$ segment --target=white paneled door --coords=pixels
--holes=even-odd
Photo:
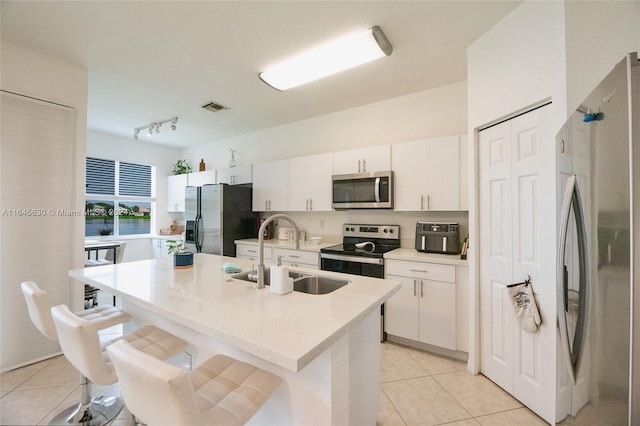
[[[0,324],[0,366],[3,371],[60,353],[58,344],[47,339],[32,325],[19,284],[24,281],[34,281],[47,292],[52,305],[70,304],[70,290],[68,272],[80,254],[73,251],[73,236],[79,220],[84,222],[84,216],[72,213],[83,208],[83,201],[73,199],[77,183],[74,172],[76,159],[74,155],[75,138],[74,134],[75,112],[70,108],[4,92],[0,96],[0,108],[2,119],[0,146],[0,236],[0,285],[1,295]]]
[[[479,133],[480,207],[481,366],[482,373],[502,387],[549,422],[555,420],[555,351],[556,343],[555,298],[555,180],[554,140],[549,129],[549,105],[484,130]],[[532,334],[522,330],[515,316],[506,285],[523,281],[530,276],[535,298],[541,311],[543,322],[538,331]]]

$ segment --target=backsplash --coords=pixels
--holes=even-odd
[[[400,225],[401,247],[414,248],[415,226],[417,221],[440,222],[454,222],[460,224],[460,236],[462,241],[468,233],[468,211],[434,212],[404,212],[373,210],[347,210],[345,211],[319,212],[283,212],[292,218],[301,230],[306,231],[307,240],[310,236],[321,236],[327,241],[339,242],[342,238],[342,227],[344,223],[369,224],[387,224]],[[268,217],[277,212],[262,213],[262,217]],[[283,222],[284,226],[290,226],[287,222]]]

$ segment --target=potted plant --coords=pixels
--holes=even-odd
[[[167,240],[168,253],[173,254],[174,260],[174,268],[178,269],[189,268],[193,266],[193,252],[187,252],[183,241],[171,240]]]
[[[189,173],[193,170],[191,168],[186,161],[186,159],[182,160],[178,160],[174,165],[173,163],[173,175],[177,175]]]

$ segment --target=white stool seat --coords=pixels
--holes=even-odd
[[[77,316],[94,324],[98,330],[103,330],[122,323],[127,322],[131,319],[131,316],[127,313],[113,306],[100,306],[93,308],[78,312],[74,312]]]
[[[216,355],[203,363],[191,372],[172,366],[135,349],[125,341],[119,341],[107,347],[107,351],[119,377],[122,394],[129,411],[149,426],[160,425],[241,425],[247,423],[275,391],[282,381],[278,376],[247,363],[222,355]]]

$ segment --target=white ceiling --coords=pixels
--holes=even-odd
[[[88,128],[132,139],[135,127],[178,116],[177,131],[172,132],[166,124],[159,135],[141,138],[180,148],[211,142],[415,92],[466,80],[466,47],[519,5],[518,1],[282,1],[99,1],[1,1],[2,38],[85,67],[89,70]],[[392,55],[354,69],[284,92],[276,91],[260,81],[257,75],[270,64],[302,49],[355,29],[369,28],[375,24],[381,27],[394,47]],[[203,110],[200,106],[212,100],[227,106],[229,110],[214,113]]]

